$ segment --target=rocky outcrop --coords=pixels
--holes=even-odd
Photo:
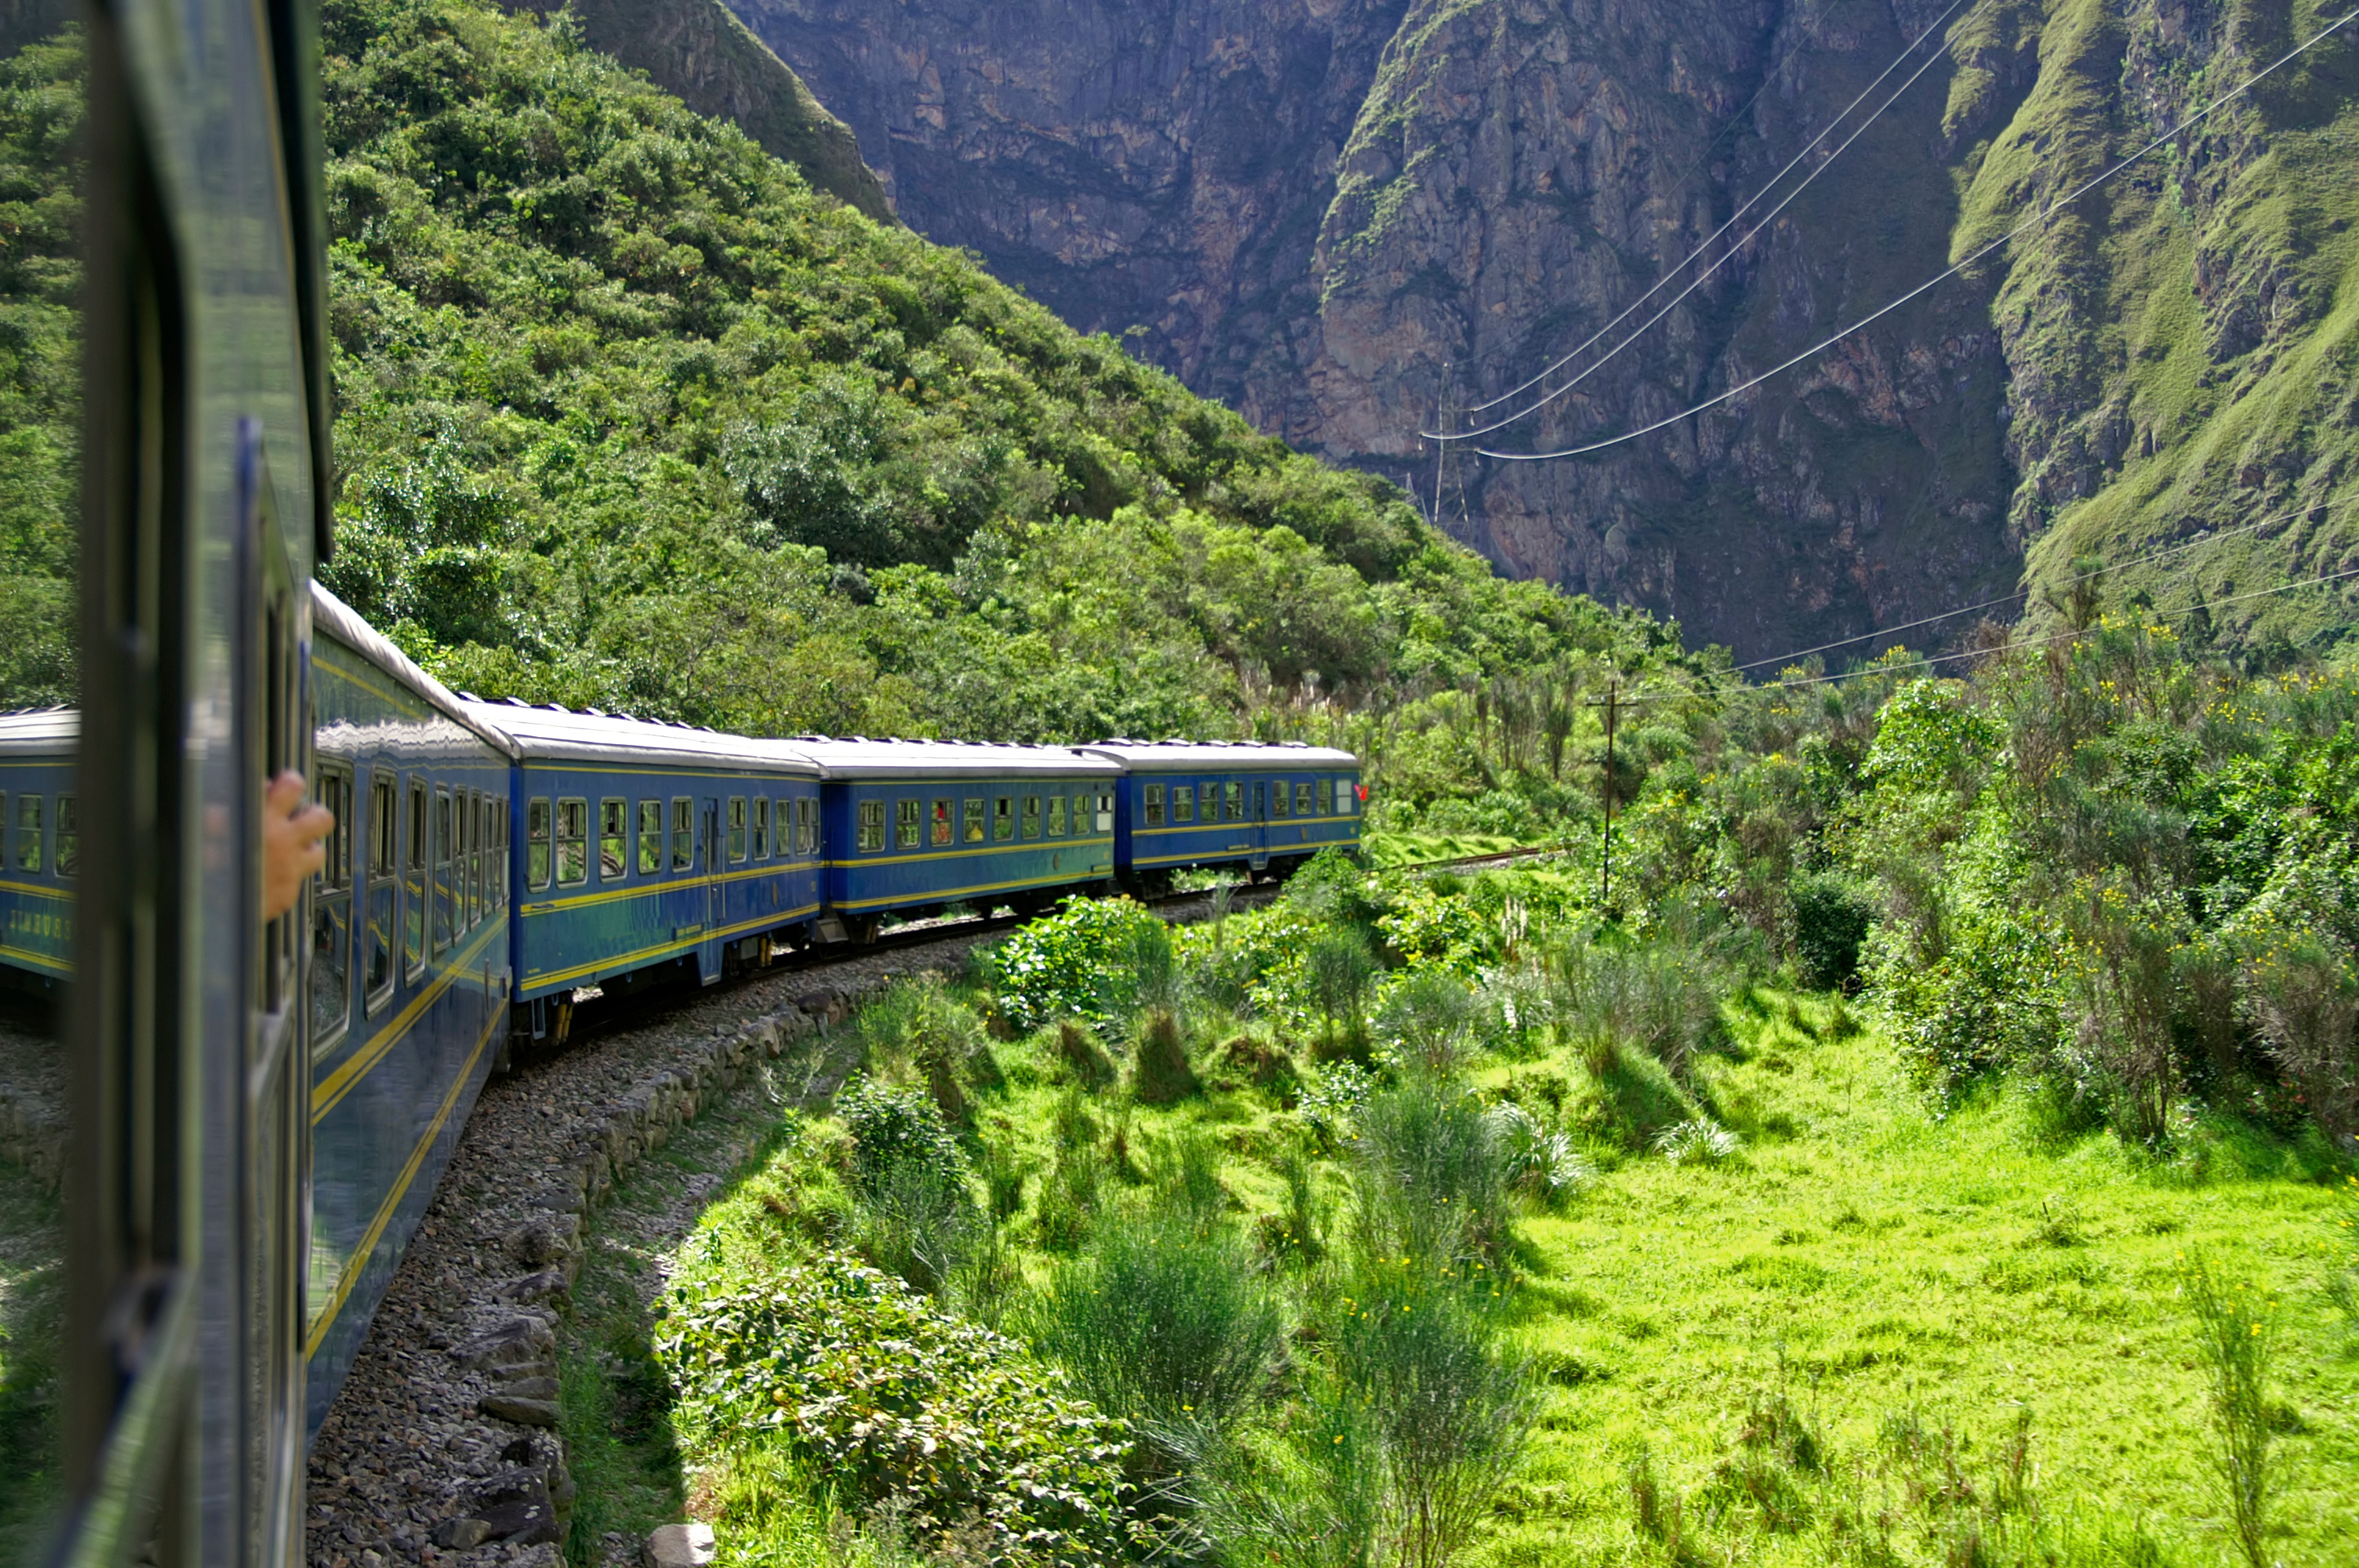
[[[2298,41],[2285,7],[2171,0],[2103,4],[1922,0],[732,0],[746,21],[851,124],[906,221],[935,239],[967,246],[1082,328],[1135,333],[1138,351],[1287,438],[1409,481],[1440,520],[1508,569],[1667,611],[1747,658],[1994,597],[2101,537],[2110,550],[2229,519],[2239,501],[2216,477],[2256,470],[2261,489],[2296,499],[2332,482],[2331,455],[2288,432],[2340,418],[2314,382],[2281,381],[2273,412],[2235,429],[2234,464],[2173,469],[2222,409],[2221,386],[2321,327],[2346,253],[2329,134],[2352,106],[2351,49],[2325,50],[2156,164],[2061,211],[1966,274],[1701,418],[1584,459],[1526,465],[1436,452],[1416,431],[1506,394],[1614,319],[1796,155],[1914,38],[1940,23],[1933,66],[1802,195],[1655,328],[1549,406],[1496,434],[1500,449],[1541,451],[1628,431],[1781,364],[2005,231],[2226,83]],[[2319,176],[2290,202],[2282,184],[2307,150]],[[2312,543],[2283,568],[2335,557]]]

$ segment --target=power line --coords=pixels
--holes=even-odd
[[[1631,442],[1683,422],[1727,402],[1812,359],[1829,348],[1904,306],[2027,232],[2249,91],[2260,81],[2359,17],[2359,10],[2348,14],[2180,123],[1987,244],[1887,304],[1771,369],[1680,412],[1609,438],[1547,452],[1511,453],[1478,448],[1480,455],[1510,461],[1545,461],[1588,455]]]
[[[1939,51],[1928,56],[1916,70],[1763,218],[1693,277],[1683,289],[1626,337],[1565,384],[1517,413],[1480,427],[1453,432],[1420,431],[1424,438],[1446,442],[1472,439],[1515,424],[1565,395],[1624,352],[1759,235],[1943,56]],[[1953,0],[1950,9],[1909,46],[1800,152],[1687,257],[1588,340],[1519,386],[1462,412],[1476,414],[1503,403],[1547,379],[1613,331],[1704,253],[1760,201],[1891,73],[1966,0]]]
[[[2359,494],[2338,501],[2317,503],[2231,529],[2205,533],[2203,536],[2124,559],[2064,579],[2066,584],[2074,584],[2256,531],[2280,522],[2299,519],[2359,503]],[[1945,611],[1913,622],[1872,630],[1854,636],[1768,658],[1757,659],[1732,666],[1740,671],[1775,665],[1928,625],[2008,603],[2026,596],[2030,589],[2025,587],[2002,597]]]

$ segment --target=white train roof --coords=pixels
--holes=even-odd
[[[804,735],[771,743],[810,758],[829,779],[932,779],[1027,776],[1091,779],[1115,777],[1122,770],[1113,762],[1074,748],[977,741],[821,737]]]
[[[1236,771],[1357,768],[1360,761],[1352,752],[1294,742],[1273,743],[1180,741],[1152,741],[1115,739],[1086,745],[1080,750],[1117,762],[1131,773],[1172,772],[1198,773]]]
[[[527,705],[514,698],[496,703],[463,697],[461,703],[479,723],[495,727],[508,737],[520,757],[527,761],[641,764],[737,769],[802,778],[821,777],[819,765],[797,752],[767,741],[683,724],[589,710]]]
[[[77,752],[79,739],[79,712],[73,708],[60,706],[0,713],[0,756],[54,757],[70,762]]]
[[[495,748],[513,756],[516,751],[502,731],[469,712],[470,705],[423,669],[332,592],[314,581],[310,586],[314,636],[324,633],[351,647],[375,666],[451,719],[475,732]]]

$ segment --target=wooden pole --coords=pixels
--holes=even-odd
[[[1613,835],[1614,792],[1613,773],[1614,763],[1614,744],[1618,707],[1618,680],[1610,678],[1608,697],[1605,704],[1605,752],[1603,786],[1604,801],[1604,823],[1601,873],[1601,909],[1611,910],[1611,857]]]

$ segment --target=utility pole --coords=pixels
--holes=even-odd
[[[1437,441],[1437,460],[1432,517],[1433,526],[1439,531],[1442,526],[1444,478],[1449,442],[1445,440]],[[1451,410],[1449,399],[1451,365],[1446,361],[1441,371],[1442,384],[1437,395],[1437,412],[1434,428],[1439,432],[1448,434]]]
[[[1601,875],[1601,909],[1611,911],[1611,858],[1614,804],[1614,746],[1618,708],[1618,676],[1609,676],[1609,693],[1603,704],[1591,703],[1604,708],[1605,752],[1603,784],[1604,809],[1604,820]]]

